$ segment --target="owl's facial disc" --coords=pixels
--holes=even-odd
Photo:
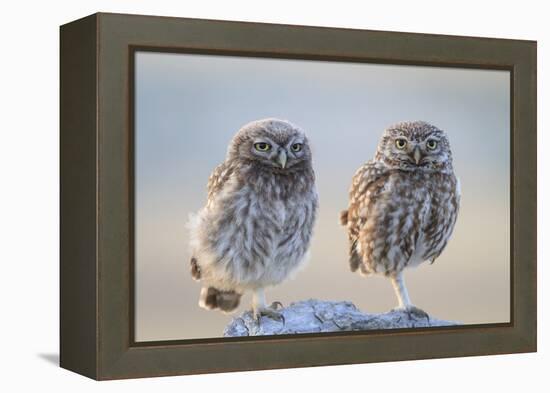
[[[265,165],[271,167],[278,167],[284,169],[287,165],[288,158],[286,150],[276,142],[270,138],[265,137],[263,138],[255,139],[252,144],[251,152],[256,158],[256,160]]]
[[[423,121],[418,121],[414,122],[405,122],[399,123],[386,129],[381,141],[378,146],[375,159],[382,161],[389,167],[404,170],[420,170],[435,171],[452,169],[452,161],[449,143],[445,133],[441,130]]]
[[[440,145],[440,139],[433,137],[429,137],[425,140],[409,140],[406,136],[400,135],[393,140],[393,149],[394,153],[400,161],[402,166],[407,166],[412,165],[418,167],[423,167],[428,166],[438,161],[439,156],[441,156]]]
[[[244,126],[235,134],[227,151],[226,160],[239,165],[245,166],[253,170],[262,170],[258,173],[272,172],[279,174],[294,174],[312,169],[311,151],[305,133],[299,128],[286,121],[269,118],[261,120],[254,121]]]

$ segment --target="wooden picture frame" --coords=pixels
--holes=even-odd
[[[61,26],[61,162],[60,363],[62,367],[98,380],[203,373],[497,354],[536,351],[536,206],[537,184],[536,151],[536,42],[529,41],[250,23],[99,13]],[[511,95],[510,141],[511,149],[511,323],[432,328],[239,338],[221,338],[135,343],[133,328],[133,83],[133,55],[137,49],[184,53],[223,54],[258,57],[510,70]]]

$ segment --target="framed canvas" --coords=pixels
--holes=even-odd
[[[61,26],[61,155],[60,366],[97,380],[527,352],[536,352],[536,42],[527,41],[99,13]]]

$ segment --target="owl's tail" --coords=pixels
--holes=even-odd
[[[340,212],[340,224],[344,226],[346,226],[348,223],[348,210],[344,210]]]
[[[224,312],[228,313],[234,311],[239,305],[242,294],[232,290],[225,291],[219,290],[213,287],[202,287],[199,300],[199,306],[206,309],[210,310],[219,309]]]

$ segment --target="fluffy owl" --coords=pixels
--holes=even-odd
[[[238,131],[229,145],[225,161],[215,168],[208,181],[208,198],[205,206],[190,220],[191,258],[191,276],[202,283],[199,305],[204,308],[230,312],[236,309],[244,292],[252,291],[252,312],[259,321],[263,315],[280,320],[282,315],[277,309],[279,301],[267,306],[265,298],[264,289],[281,283],[291,277],[304,263],[312,235],[318,203],[310,146],[304,132],[290,122],[274,119],[264,119],[247,124]]]
[[[386,129],[378,145],[374,159],[362,165],[355,173],[349,193],[349,205],[347,210],[342,211],[340,218],[341,224],[347,227],[349,242],[349,258],[351,271],[359,271],[362,275],[383,274],[391,279],[401,309],[427,317],[426,313],[411,303],[402,274],[406,268],[417,266],[426,261],[434,262],[444,250],[451,236],[458,214],[460,199],[460,184],[453,171],[451,148],[445,132],[423,121],[398,123]]]

